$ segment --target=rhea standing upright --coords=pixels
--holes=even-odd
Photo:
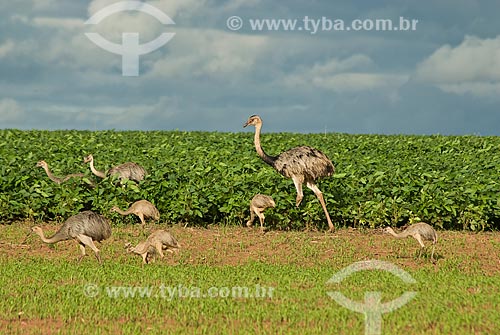
[[[284,152],[276,156],[267,155],[261,147],[260,138],[260,134],[262,126],[262,119],[257,115],[251,115],[243,127],[250,125],[255,126],[254,142],[257,153],[263,161],[271,166],[281,174],[286,177],[292,179],[297,191],[296,206],[299,206],[303,198],[302,185],[305,183],[307,187],[314,192],[321,204],[327,219],[330,231],[334,231],[335,228],[330,218],[323,195],[316,184],[316,180],[322,177],[331,176],[335,170],[334,166],[330,159],[322,152],[314,148],[307,146],[300,146]]]

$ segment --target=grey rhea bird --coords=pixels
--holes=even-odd
[[[164,257],[163,250],[165,250],[168,252],[178,251],[181,246],[176,239],[172,234],[165,230],[156,230],[147,237],[146,241],[140,242],[137,246],[133,247],[129,242],[125,246],[129,252],[132,252],[141,255],[143,259],[143,263],[147,264],[154,253],[158,253],[162,259]]]
[[[96,170],[94,166],[94,159],[92,154],[90,154],[84,158],[84,163],[90,163],[90,168],[93,174],[101,178],[108,176],[116,175],[120,179],[125,179],[133,180],[137,182],[143,180],[147,173],[145,169],[137,163],[131,162],[127,162],[119,165],[112,168],[106,172]]]
[[[250,201],[250,213],[251,217],[246,224],[248,227],[252,226],[256,214],[259,218],[262,231],[265,217],[263,213],[267,208],[272,208],[276,206],[274,200],[269,196],[260,194],[256,194]]]
[[[143,226],[145,225],[145,218],[150,218],[154,220],[154,221],[158,221],[160,217],[160,214],[158,210],[152,203],[147,200],[140,200],[133,203],[127,210],[123,211],[118,206],[113,206],[110,211],[120,213],[118,214],[125,215],[134,214],[139,217],[140,221]]]
[[[73,239],[77,240],[80,246],[81,254],[79,261],[86,255],[85,248],[87,246],[93,250],[98,261],[101,263],[100,250],[95,246],[94,241],[98,241],[99,242],[108,239],[111,235],[111,228],[107,219],[101,215],[95,213],[91,211],[84,211],[68,218],[57,232],[51,238],[46,238],[41,227],[37,226],[32,227],[33,232],[40,236],[41,240],[46,243],[56,243],[62,241]]]
[[[81,173],[69,174],[63,177],[58,177],[54,176],[50,170],[47,162],[43,160],[41,160],[37,162],[36,166],[38,167],[42,167],[45,171],[50,180],[51,180],[57,184],[60,184],[67,181],[72,178],[81,178],[85,176],[83,173]]]
[[[284,152],[276,156],[267,155],[261,147],[260,136],[262,125],[262,119],[257,115],[251,115],[244,125],[244,127],[254,124],[255,128],[254,142],[257,153],[263,161],[271,166],[284,176],[292,179],[297,190],[296,205],[299,206],[303,198],[302,185],[305,183],[307,187],[313,191],[320,202],[326,216],[330,231],[333,231],[335,228],[330,218],[322,193],[315,183],[318,178],[330,176],[334,173],[335,169],[333,164],[329,158],[322,152],[314,148],[307,146],[300,146]]]
[[[431,241],[432,245],[432,249],[431,258],[433,261],[434,257],[435,244],[436,244],[438,240],[437,234],[434,228],[428,224],[423,222],[419,222],[411,225],[400,233],[396,233],[391,227],[384,228],[384,232],[388,233],[397,238],[405,238],[410,236],[416,239],[421,246],[419,256],[420,257],[423,249],[425,249],[424,240]]]

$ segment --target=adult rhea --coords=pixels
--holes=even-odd
[[[316,184],[316,180],[322,177],[331,176],[335,170],[334,166],[330,159],[322,152],[314,148],[307,146],[301,146],[286,151],[276,156],[267,155],[261,147],[260,138],[260,134],[262,126],[262,119],[257,115],[251,115],[243,127],[250,125],[255,126],[254,142],[257,153],[263,161],[271,166],[281,174],[286,177],[292,179],[297,190],[296,205],[299,206],[303,198],[302,185],[305,183],[307,187],[313,191],[319,200],[325,213],[328,223],[330,232],[335,230],[334,226],[330,218],[322,193]]]

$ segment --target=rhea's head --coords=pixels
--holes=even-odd
[[[84,163],[88,163],[92,161],[93,161],[93,157],[92,154],[87,155],[89,156],[84,157],[83,163],[84,161]]]
[[[383,232],[386,233],[394,233],[394,230],[390,227],[385,227],[384,229],[383,227]]]
[[[37,234],[39,234],[43,233],[42,228],[38,226],[33,226],[32,228],[31,226],[31,231]]]
[[[262,124],[262,120],[261,120],[260,116],[256,115],[251,115],[246,122],[243,127],[247,127],[249,125],[253,125],[255,126],[259,124]]]
[[[43,160],[39,160],[41,161],[38,161],[36,165],[37,167],[41,167],[46,168],[48,166],[46,162]]]

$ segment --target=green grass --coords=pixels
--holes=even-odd
[[[183,241],[187,248],[181,252],[175,265],[169,265],[163,260],[141,267],[140,258],[124,254],[122,247],[123,240],[131,237],[130,228],[116,228],[113,241],[102,244],[104,262],[101,267],[93,257],[86,257],[80,264],[75,261],[79,250],[69,241],[52,247],[57,254],[48,256],[35,250],[20,251],[3,246],[0,258],[0,334],[46,334],[50,333],[73,334],[91,333],[134,334],[140,333],[161,334],[169,333],[178,334],[325,334],[364,334],[364,315],[343,308],[327,295],[327,291],[340,291],[351,300],[363,302],[365,291],[382,291],[382,302],[393,300],[406,291],[417,291],[416,297],[403,307],[383,316],[382,334],[492,334],[497,331],[500,319],[496,306],[500,305],[500,277],[485,269],[480,254],[468,254],[460,251],[463,241],[459,235],[442,240],[437,251],[440,258],[435,266],[426,258],[414,259],[415,242],[411,240],[397,240],[364,233],[345,237],[345,230],[332,237],[310,244],[323,235],[304,232],[282,232],[266,248],[292,247],[287,258],[280,257],[272,261],[247,260],[238,265],[230,265],[220,258],[245,252],[262,242],[262,238],[239,238],[232,228],[221,228],[218,232],[232,243],[221,246],[206,245],[206,253],[190,247],[187,238]],[[392,245],[403,254],[383,257],[385,261],[393,262],[413,276],[417,284],[407,284],[387,272],[377,271],[356,272],[338,284],[325,284],[337,271],[357,261],[371,259],[369,250],[387,248],[389,252]],[[206,294],[211,287],[247,286],[252,291],[257,286],[275,289],[271,295],[263,298],[199,297],[197,293]],[[150,297],[140,297],[140,292],[134,297],[114,296],[106,290],[117,286],[151,288]],[[4,225],[1,231],[5,239],[19,242],[24,236],[24,230]],[[498,235],[491,234],[491,261],[498,262]],[[166,287],[188,290],[171,299]],[[320,258],[328,250],[337,247],[331,258]],[[95,297],[86,295],[89,285],[98,292]],[[41,242],[32,236],[27,243],[39,247]]]
[[[137,328],[150,328],[160,331],[166,323],[181,334],[192,327],[210,333],[255,333],[303,333],[306,326],[308,333],[320,334],[327,330],[331,333],[363,334],[363,316],[345,309],[327,296],[329,290],[339,290],[353,300],[362,302],[365,290],[377,290],[383,292],[383,302],[394,299],[407,289],[418,292],[416,298],[400,309],[383,316],[383,333],[440,334],[468,334],[476,332],[492,335],[500,322],[500,316],[493,307],[500,304],[500,278],[474,274],[465,274],[455,269],[438,273],[425,269],[411,272],[418,284],[405,287],[385,273],[364,273],[337,285],[329,287],[325,283],[339,268],[306,268],[296,265],[281,266],[256,263],[239,266],[210,267],[185,265],[170,267],[155,265],[142,268],[136,265],[107,262],[103,267],[89,260],[82,264],[49,261],[37,258],[27,258],[20,261],[2,259],[1,319],[12,321],[6,330],[10,333],[18,328],[18,313],[23,312],[21,319],[37,319],[58,318],[64,323],[63,333],[82,333],[89,325],[100,324],[104,327],[114,328],[118,322],[124,333],[133,334]],[[257,284],[263,287],[275,287],[272,297],[240,299],[226,298],[197,298],[198,294],[192,287],[198,287],[204,295],[211,286],[222,287],[247,286],[253,289]],[[113,286],[152,287],[152,298],[111,297],[105,289]],[[162,296],[162,286],[191,288],[183,296],[171,299],[168,293]],[[91,284],[97,286],[98,294],[95,298],[85,296],[85,287]]]

